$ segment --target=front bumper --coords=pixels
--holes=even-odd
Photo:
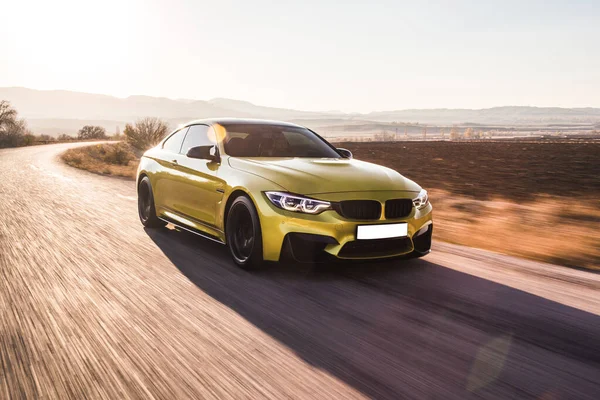
[[[420,255],[428,253],[431,245],[432,223],[432,208],[431,204],[418,211],[415,207],[407,217],[399,219],[385,219],[383,211],[379,220],[352,220],[344,218],[334,210],[329,210],[317,215],[313,215],[284,211],[274,206],[266,197],[254,198],[260,215],[263,243],[263,256],[265,260],[278,261],[284,251],[291,254],[295,259],[302,261],[313,261],[324,256],[346,259],[374,259],[398,256],[415,252]],[[408,236],[404,238],[365,240],[356,240],[357,226],[392,223],[406,222],[408,226]],[[312,197],[322,200],[337,201],[344,199],[365,199],[381,201],[382,205],[389,199],[412,198],[417,196],[412,192],[379,191],[375,192],[361,192],[330,194]]]

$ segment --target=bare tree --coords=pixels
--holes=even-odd
[[[0,129],[4,129],[15,121],[17,120],[17,111],[12,107],[8,101],[2,100],[0,103]]]
[[[462,137],[461,136],[457,129],[453,127],[450,132],[450,139],[453,140],[458,140]]]
[[[78,138],[86,140],[91,139],[102,139],[106,138],[106,130],[99,126],[94,126],[86,125],[78,131]]]
[[[1,100],[0,103],[0,148],[5,147],[14,147],[23,145],[23,139],[25,134],[28,133],[25,121],[18,118],[18,112],[12,107],[8,101]]]
[[[168,132],[168,125],[162,119],[151,117],[146,117],[135,122],[134,126],[127,123],[123,132],[126,138],[126,140],[133,148],[140,150],[146,150],[157,144],[165,137]]]

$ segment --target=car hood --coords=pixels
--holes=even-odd
[[[378,165],[353,159],[295,158],[244,158],[230,157],[228,161],[232,168],[260,176],[271,181],[293,193],[310,195],[324,193],[392,190],[419,192],[421,187],[392,169]]]

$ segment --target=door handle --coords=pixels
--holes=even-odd
[[[179,162],[175,159],[174,159],[170,161],[172,162],[172,163],[177,165],[178,163]]]

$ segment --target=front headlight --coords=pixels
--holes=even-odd
[[[283,192],[265,192],[265,194],[270,201],[276,206],[285,210],[310,214],[318,214],[331,208],[331,203],[326,201],[322,201],[308,198]]]
[[[427,191],[424,189],[422,189],[419,194],[413,201],[414,206],[418,209],[421,209],[427,206],[429,202],[428,195]]]

